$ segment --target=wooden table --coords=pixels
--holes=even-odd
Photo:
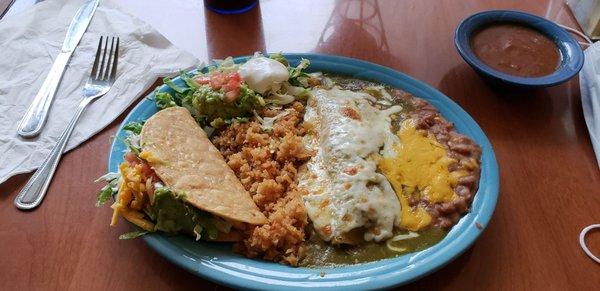
[[[579,231],[586,225],[600,222],[600,175],[582,115],[577,79],[557,87],[524,92],[499,92],[485,85],[469,66],[462,61],[452,45],[453,31],[460,20],[475,12],[490,9],[517,9],[543,16],[576,27],[570,15],[560,1],[494,1],[490,0],[446,1],[299,1],[262,1],[259,8],[239,16],[224,16],[205,11],[197,23],[205,27],[208,52],[210,58],[249,54],[255,51],[308,51],[348,56],[382,64],[408,74],[437,88],[462,106],[481,126],[493,144],[500,167],[501,193],[493,219],[478,241],[458,259],[435,273],[409,285],[406,289],[513,289],[589,290],[600,286],[600,266],[584,255],[577,242]],[[33,212],[19,212],[11,203],[29,175],[16,176],[0,186],[0,289],[25,290],[37,289],[110,290],[222,289],[216,285],[183,271],[154,252],[140,240],[119,241],[116,236],[128,230],[124,222],[116,228],[108,227],[111,209],[94,207],[98,186],[91,181],[105,172],[110,141],[124,115],[106,129],[64,157],[41,207]],[[590,247],[600,254],[600,231],[589,235]]]

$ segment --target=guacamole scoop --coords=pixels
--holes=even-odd
[[[185,197],[185,193],[177,195],[166,187],[155,189],[154,199],[154,203],[148,205],[144,212],[155,222],[155,230],[161,231],[172,234],[182,233],[198,237],[204,237],[211,240],[217,239],[219,231],[211,215],[192,206],[181,200]]]
[[[192,111],[196,118],[200,117],[205,119],[206,122],[214,127],[220,127],[223,121],[238,117],[244,117],[251,116],[253,111],[261,108],[265,106],[265,102],[263,98],[250,89],[244,84],[239,89],[239,97],[233,102],[229,102],[221,90],[214,91],[210,86],[202,86],[195,91],[188,100],[188,109],[191,105]]]

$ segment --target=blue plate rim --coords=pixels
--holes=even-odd
[[[373,79],[385,83],[396,80],[405,84],[404,90],[431,103],[436,100],[443,103],[444,107],[436,106],[448,120],[453,121],[457,127],[468,127],[472,134],[466,134],[477,141],[483,149],[480,186],[471,208],[471,212],[467,213],[451,231],[456,238],[449,241],[445,240],[423,251],[393,258],[368,263],[332,268],[295,268],[253,259],[241,258],[243,265],[219,261],[219,258],[192,258],[174,243],[178,238],[157,234],[143,236],[144,241],[154,250],[171,262],[194,274],[217,283],[234,288],[292,290],[300,288],[335,289],[342,287],[354,289],[370,289],[397,286],[413,281],[433,272],[455,259],[472,245],[490,221],[496,205],[499,191],[499,178],[498,165],[490,142],[473,118],[451,99],[432,87],[407,75],[387,67],[361,60],[345,57],[331,55],[310,53],[289,53],[284,55],[293,62],[297,62],[300,58],[308,58],[312,63],[321,62],[337,68],[325,72],[338,73],[348,67],[365,69]],[[143,114],[144,107],[154,106],[152,101],[145,97],[129,113],[119,127],[116,135],[121,135],[123,126],[130,121],[140,120],[135,116]],[[122,160],[122,146],[116,138],[110,147],[108,168],[113,171]],[[389,269],[407,258],[412,261],[402,270]],[[236,57],[235,61],[242,61],[250,56]],[[473,210],[479,206],[484,207],[474,215]],[[168,90],[165,86],[161,86],[160,91]],[[326,276],[320,276],[321,271],[325,271]],[[360,77],[367,73],[360,73],[355,76]],[[457,229],[466,229],[459,234]],[[263,269],[271,274],[262,274]],[[349,273],[339,272],[348,269]],[[468,226],[465,218],[469,217]],[[449,118],[445,112],[453,116]],[[481,185],[485,178],[486,184]]]
[[[454,37],[454,43],[455,47],[463,59],[471,66],[478,71],[491,77],[499,79],[510,84],[519,86],[540,87],[553,86],[564,82],[570,79],[578,73],[583,66],[585,58],[583,51],[576,40],[566,31],[555,23],[542,17],[532,14],[515,10],[486,10],[471,15],[461,21],[455,30]],[[551,74],[539,77],[521,77],[508,74],[497,70],[487,65],[477,58],[471,49],[469,41],[471,32],[487,24],[501,21],[518,22],[531,27],[541,32],[552,39],[563,55],[566,51],[569,56],[567,62],[563,59],[557,70]],[[502,19],[506,17],[511,18],[508,20]],[[550,33],[551,29],[555,34]]]

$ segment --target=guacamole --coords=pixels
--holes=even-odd
[[[151,220],[155,222],[155,231],[157,230],[172,234],[176,234],[181,233],[196,236],[197,240],[201,237],[211,240],[217,239],[218,234],[218,230],[213,217],[208,213],[200,210],[188,204],[182,199],[186,196],[183,194],[177,194],[165,187],[155,189],[154,204],[148,204],[144,210]]]
[[[240,86],[239,98],[235,102],[231,103],[226,100],[224,93],[219,90],[212,90],[210,86],[201,86],[192,94],[190,100],[184,100],[185,103],[190,102],[196,114],[205,118],[207,123],[208,123],[215,127],[212,123],[215,119],[227,120],[236,117],[240,117],[251,116],[253,110],[257,110],[261,108],[265,105],[265,102],[261,96],[250,89],[245,84]]]
[[[164,83],[171,88],[174,92],[154,92],[154,99],[156,106],[160,109],[164,109],[169,107],[182,106],[189,110],[198,123],[203,126],[210,125],[217,128],[221,125],[231,122],[232,119],[252,116],[252,112],[265,106],[266,103],[262,96],[251,89],[240,79],[237,73],[227,75],[222,73],[201,74],[193,78],[184,73],[180,77],[185,81],[186,87],[176,85],[172,80],[165,78]]]

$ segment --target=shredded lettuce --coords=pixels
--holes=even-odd
[[[289,67],[289,63],[287,59],[281,54],[283,53],[272,53],[274,54],[270,54],[269,57],[270,58],[279,62],[283,64],[284,66]]]
[[[285,105],[295,101],[295,100],[294,96],[288,94],[282,93],[271,93],[271,94],[267,100],[268,103],[279,105]]]
[[[187,87],[181,87],[177,85],[169,78],[164,78],[163,83],[173,90],[173,94],[166,92],[159,92],[159,88],[156,89],[153,95],[153,99],[156,105],[160,109],[164,109],[170,107],[183,106],[183,101],[187,96],[191,95],[196,87],[194,86],[199,86],[192,77],[184,73],[183,72],[180,77],[185,81]]]
[[[278,105],[285,105],[290,103],[296,100],[303,100],[309,97],[311,93],[309,89],[303,87],[290,85],[290,84],[285,83],[276,91],[272,92],[266,100],[268,103]]]
[[[100,191],[97,198],[96,206],[99,207],[103,205],[112,197],[113,191],[109,185],[105,185]]]
[[[207,71],[211,72],[217,70],[221,72],[227,73],[234,72],[238,71],[239,67],[239,65],[234,62],[232,57],[226,57],[228,58],[222,60],[218,59],[213,60],[216,64],[217,65],[209,66]]]
[[[202,238],[203,227],[199,224],[198,224],[194,227],[193,232],[195,235],[195,240],[198,241]]]
[[[180,87],[173,82],[170,78],[163,78],[163,83],[172,89],[176,92],[180,94],[184,94],[186,91],[190,90],[190,88],[186,88]]]
[[[145,121],[140,121],[142,122],[130,122],[123,127],[123,130],[128,131],[134,134],[139,135],[141,132],[144,122]]]
[[[113,180],[118,178],[120,176],[119,173],[113,172],[109,172],[95,180],[94,182],[97,183],[102,181],[109,182]]]
[[[121,140],[126,145],[129,150],[137,155],[139,155],[141,151],[140,139],[140,135],[144,122],[142,121],[140,122],[131,122],[124,126],[123,129],[127,133],[127,137]]]
[[[309,97],[311,93],[312,92],[308,89],[303,87],[295,86],[289,86],[287,89],[287,93],[294,96],[297,100],[301,99],[305,99]]]
[[[96,206],[99,207],[109,201],[112,196],[117,194],[118,190],[120,181],[120,177],[119,173],[109,172],[95,180],[96,183],[103,181],[109,183],[103,187],[98,194]]]
[[[256,112],[254,112],[255,118],[260,122],[261,126],[260,126],[263,131],[271,131],[273,128],[274,123],[278,120],[277,119],[281,118],[289,114],[291,110],[287,109],[273,117],[265,117],[263,118],[259,116]]]
[[[163,92],[155,92],[154,96],[154,100],[156,105],[159,109],[165,109],[165,108],[178,106],[178,104],[173,100],[173,96],[171,94]]]
[[[197,89],[201,86],[197,83],[193,77],[186,73],[185,72],[181,72],[180,77],[185,82],[188,87],[192,89],[192,90]]]
[[[134,239],[144,235],[148,233],[148,231],[140,230],[136,230],[126,233],[120,235],[119,238],[121,240],[125,240]]]
[[[302,58],[299,64],[295,67],[291,67],[289,68],[290,74],[290,78],[296,78],[304,74],[304,75],[308,76],[307,74],[303,72],[310,64],[310,61],[307,59]]]
[[[290,74],[289,83],[295,86],[302,86],[302,84],[298,79],[302,77],[309,77],[309,75],[303,71],[310,65],[310,60],[302,58],[300,62],[296,67],[289,67],[288,69]]]
[[[120,138],[118,135],[117,138],[126,145],[128,151],[130,151],[137,155],[141,154],[140,135],[136,133],[138,125],[133,125],[128,128],[124,127],[125,132],[126,130],[127,136],[124,138]],[[139,129],[141,133],[141,125],[139,125],[140,127]]]

